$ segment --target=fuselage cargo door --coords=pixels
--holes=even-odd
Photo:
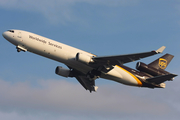
[[[17,36],[20,41],[24,41],[22,39],[21,31],[20,33],[19,31]]]
[[[18,52],[22,51],[26,52],[24,51],[27,51],[27,49],[25,45],[25,42],[23,42],[22,33],[20,32],[17,33],[17,38],[19,42],[18,43],[17,47],[16,47]]]

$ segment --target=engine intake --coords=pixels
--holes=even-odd
[[[92,58],[92,56],[89,56],[85,54],[79,53],[77,53],[76,56],[76,61],[83,62],[81,63],[89,64],[90,62],[94,62]]]
[[[149,66],[144,63],[140,62],[139,61],[136,65],[136,69],[138,70],[149,74],[155,76],[168,74],[170,72],[164,71],[166,70],[157,69],[153,67]]]

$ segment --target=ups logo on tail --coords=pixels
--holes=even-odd
[[[159,66],[161,69],[165,69],[167,66],[167,60],[166,59],[160,58],[159,61]]]

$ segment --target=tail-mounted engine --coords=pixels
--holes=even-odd
[[[89,56],[85,54],[79,53],[77,53],[76,56],[76,61],[82,62],[83,63],[88,64],[92,62],[94,62],[92,58],[92,56]]]
[[[153,67],[151,67],[145,64],[146,63],[138,62],[136,65],[136,69],[142,72],[144,72],[154,76],[163,75],[168,74],[170,73],[166,71],[161,69],[157,69]]]

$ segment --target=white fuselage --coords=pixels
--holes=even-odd
[[[93,69],[87,64],[82,63],[76,60],[75,60],[77,53],[81,53],[86,55],[89,56],[97,56],[95,55],[90,53],[64,44],[47,38],[41,36],[36,34],[20,30],[12,30],[15,32],[11,32],[7,31],[3,33],[4,38],[5,38],[10,42],[16,46],[17,46],[23,49],[33,53],[49,58],[62,63],[83,73],[86,74]],[[100,77],[111,80],[128,85],[137,86],[141,86],[142,84],[134,75],[122,68],[118,66],[114,66],[114,68],[110,71],[107,73],[102,74]]]

